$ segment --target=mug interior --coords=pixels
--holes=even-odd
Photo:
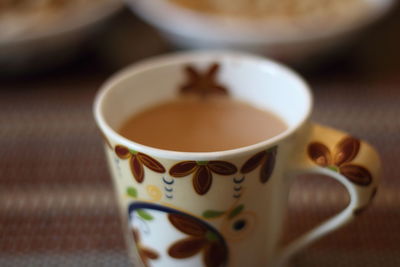
[[[312,99],[308,85],[297,74],[285,67],[273,61],[257,56],[234,52],[202,51],[173,54],[147,60],[132,66],[111,78],[100,90],[95,100],[94,111],[96,120],[102,131],[130,147],[137,148],[141,151],[146,150],[153,154],[157,154],[162,157],[167,153],[172,154],[179,158],[184,154],[186,158],[191,154],[195,158],[202,158],[223,153],[237,153],[241,150],[252,149],[256,146],[264,146],[278,141],[293,132],[309,118],[312,103]],[[125,138],[118,134],[118,130],[128,118],[146,108],[179,97],[179,88],[187,79],[184,68],[189,64],[204,72],[212,63],[219,63],[220,68],[217,78],[220,83],[227,87],[231,98],[246,102],[258,108],[272,112],[282,119],[288,126],[287,130],[272,138],[250,146],[236,149],[216,152],[184,152],[170,151],[148,147],[134,142]]]

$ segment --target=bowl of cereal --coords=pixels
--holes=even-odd
[[[7,67],[2,67],[2,71],[20,69],[24,69],[28,66],[46,65],[67,58],[77,50],[80,43],[84,40],[106,19],[122,8],[122,2],[119,0],[0,0],[0,64]]]
[[[253,0],[150,0],[125,0],[138,15],[157,28],[173,43],[179,47],[186,48],[218,48],[240,49],[260,53],[287,61],[300,61],[318,53],[327,51],[348,41],[364,28],[377,20],[390,10],[395,0]]]

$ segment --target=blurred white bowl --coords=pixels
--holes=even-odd
[[[179,6],[167,0],[125,0],[139,16],[160,30],[170,42],[181,48],[220,48],[239,49],[259,53],[277,58],[287,62],[300,62],[314,55],[328,51],[351,39],[358,32],[387,13],[396,0],[363,0],[368,8],[364,10],[365,14],[359,16],[350,23],[339,23],[330,27],[326,25],[312,25],[312,27],[298,27],[292,24],[279,24],[266,19],[239,18],[225,15],[208,14]]]
[[[73,13],[66,16],[55,21],[53,25],[48,24],[41,30],[39,26],[33,30],[20,31],[22,33],[10,34],[4,34],[0,39],[0,72],[7,73],[19,72],[19,71],[38,67],[49,66],[53,64],[64,60],[76,53],[81,43],[92,33],[97,29],[99,25],[122,8],[123,4],[121,0],[115,0],[101,1],[93,0],[93,4],[90,2],[90,8],[77,8]]]

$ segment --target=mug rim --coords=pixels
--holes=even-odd
[[[176,52],[157,56],[139,61],[123,69],[110,77],[100,88],[96,94],[93,106],[93,111],[95,120],[98,126],[105,136],[109,136],[115,140],[119,140],[119,144],[146,154],[161,158],[180,160],[193,160],[197,161],[208,160],[213,160],[240,154],[248,153],[251,151],[269,147],[281,141],[291,135],[304,125],[310,118],[313,105],[313,98],[310,87],[306,81],[297,73],[288,67],[276,61],[262,56],[249,53],[229,50],[199,50],[193,51]],[[250,61],[261,66],[267,64],[269,67],[274,69],[274,73],[282,73],[296,81],[303,93],[307,102],[306,109],[304,113],[300,119],[281,133],[273,137],[254,144],[233,149],[208,152],[187,152],[170,150],[157,148],[141,144],[124,137],[112,128],[106,121],[102,113],[102,104],[105,102],[107,94],[114,89],[117,84],[124,80],[144,71],[150,70],[156,66],[169,65],[174,65],[185,62],[194,61],[205,56],[225,57],[236,58],[245,61]]]

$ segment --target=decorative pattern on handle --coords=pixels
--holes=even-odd
[[[360,148],[361,144],[360,140],[350,136],[347,136],[340,141],[336,146],[333,155],[327,146],[319,142],[313,142],[308,145],[308,156],[319,166],[328,168],[332,170],[340,173],[352,182],[358,185],[363,186],[367,186],[371,184],[373,178],[371,174],[368,169],[360,165],[352,164],[351,161],[358,155]]]
[[[354,186],[355,195],[349,194],[354,198],[353,215],[358,215],[365,211],[372,202],[377,192],[377,186],[380,174],[380,161],[377,152],[368,144],[358,139],[337,130],[318,125],[313,125],[314,131],[311,141],[306,148],[306,154],[310,163],[306,163],[305,168],[308,168],[309,172],[320,172],[316,169],[312,170],[312,165],[321,167],[341,176],[334,179],[341,181],[340,177],[344,178],[351,182]]]
[[[300,174],[322,174],[341,183],[348,191],[350,198],[350,203],[344,210],[332,217],[291,243],[285,248],[278,253],[273,266],[279,267],[284,266],[290,257],[300,250],[324,236],[342,227],[350,222],[358,215],[364,212],[369,206],[376,195],[378,182],[380,174],[380,161],[377,152],[368,144],[337,130],[315,124],[312,127],[312,133],[307,142],[303,145],[294,163],[294,170],[291,171],[290,176],[296,176]]]

